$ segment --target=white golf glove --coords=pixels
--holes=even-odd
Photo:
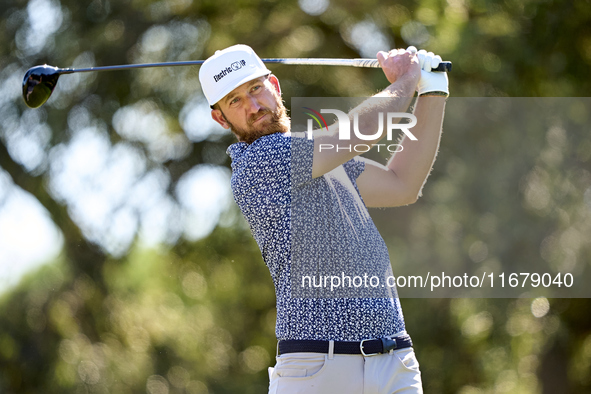
[[[436,55],[432,52],[428,52],[424,50],[417,50],[413,45],[406,50],[417,54],[421,69],[421,76],[417,85],[417,89],[419,96],[426,93],[433,92],[443,92],[449,95],[448,78],[446,72],[435,72],[431,70],[439,65],[442,60],[440,56]]]

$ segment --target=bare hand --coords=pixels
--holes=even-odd
[[[419,61],[414,51],[401,49],[394,49],[388,52],[381,51],[377,53],[377,58],[389,82],[393,83],[398,80],[404,78],[408,78],[416,85],[420,77],[420,66]]]

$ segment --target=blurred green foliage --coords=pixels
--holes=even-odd
[[[28,110],[20,97],[20,78],[30,66],[46,63],[62,67],[201,59],[221,48],[237,43],[249,44],[263,57],[368,57],[378,49],[413,45],[430,49],[455,64],[449,81],[454,96],[479,97],[587,96],[591,88],[591,2],[455,0],[388,1],[168,0],[80,1],[68,0],[0,0],[0,166],[18,187],[32,194],[45,208],[65,239],[61,256],[35,272],[0,298],[0,393],[265,393],[268,367],[273,364],[275,311],[273,285],[250,233],[232,204],[221,214],[220,223],[206,238],[192,237],[174,226],[183,219],[171,214],[157,246],[146,247],[140,240],[145,211],[139,202],[128,210],[136,222],[127,244],[107,226],[94,228],[83,220],[75,200],[64,192],[68,182],[59,184],[60,156],[85,129],[104,139],[113,160],[116,147],[136,153],[138,179],[148,179],[148,174],[165,174],[159,189],[173,211],[182,206],[177,188],[184,175],[205,164],[230,167],[224,151],[234,137],[212,131],[207,119],[187,116],[201,105],[197,67],[188,67],[63,76],[53,98],[40,110]],[[473,112],[465,130],[445,130],[437,163],[418,204],[389,212],[396,219],[387,223],[380,210],[376,215],[397,265],[436,258],[508,265],[518,260],[577,263],[590,270],[589,219],[591,168],[588,100],[573,106],[570,118],[584,130],[575,135],[554,128],[523,135],[509,132],[483,133],[477,125],[483,114]],[[405,318],[418,354],[426,393],[591,393],[591,304],[588,299],[461,299],[402,299]],[[380,71],[349,68],[276,66],[273,70],[280,79],[287,105],[291,96],[370,96],[388,83]],[[128,202],[122,196],[102,217],[107,225]],[[126,122],[126,112],[148,120],[142,134]],[[38,160],[26,154],[35,146]]]

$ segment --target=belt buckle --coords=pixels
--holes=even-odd
[[[366,357],[373,356],[380,354],[379,352],[368,354],[364,352],[363,343],[366,341],[372,340],[370,339],[365,339],[360,342],[360,350],[362,355]]]

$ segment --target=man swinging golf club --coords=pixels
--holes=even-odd
[[[414,111],[418,123],[411,130],[417,141],[405,137],[399,142],[404,150],[393,155],[385,166],[358,156],[360,152],[345,149],[320,152],[320,144],[339,144],[336,126],[329,127],[328,132],[311,139],[290,132],[290,122],[281,99],[280,83],[249,46],[237,45],[217,52],[202,65],[199,77],[205,95],[212,108],[211,117],[222,126],[232,131],[240,141],[227,148],[232,160],[231,185],[235,199],[250,227],[274,282],[277,299],[277,325],[278,353],[275,368],[269,368],[270,384],[269,393],[352,393],[422,393],[420,371],[405,325],[398,297],[360,296],[334,298],[324,297],[294,297],[292,276],[301,262],[311,262],[322,270],[338,264],[389,269],[390,263],[385,244],[368,214],[366,207],[392,207],[415,203],[432,167],[438,149],[446,98],[449,93],[446,73],[430,72],[442,58],[413,47],[377,53],[377,57],[390,85],[377,95],[380,105],[369,99],[356,108],[358,127],[365,135],[363,139],[351,132],[349,144],[375,144],[380,140],[378,118],[384,111],[401,113],[407,110],[417,89],[418,95]]]

